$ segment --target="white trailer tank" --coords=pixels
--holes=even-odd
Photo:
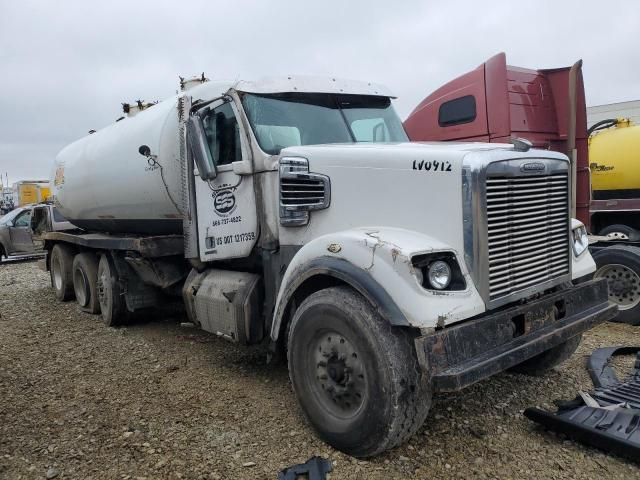
[[[178,113],[179,94],[106,127],[67,146],[56,157],[52,184],[56,202],[62,214],[75,225],[83,229],[102,232],[155,234],[182,233],[183,194]],[[225,94],[231,83],[208,82],[188,91],[198,98],[211,98]],[[155,162],[138,153],[141,145],[149,146],[152,155],[157,156]]]

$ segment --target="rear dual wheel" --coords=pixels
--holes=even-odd
[[[119,278],[113,261],[108,254],[103,254],[100,258],[98,265],[97,276],[97,294],[101,313],[104,323],[108,326],[117,326],[126,323],[128,315],[124,294],[124,290]]]
[[[620,245],[612,245],[595,251],[592,255],[597,268],[593,278],[607,278],[609,289],[609,300],[618,305],[618,314],[613,321],[636,325],[640,325],[640,248],[634,246]]]
[[[610,225],[602,229],[599,233],[599,235],[604,236],[615,239],[622,240],[628,240],[637,237],[640,233],[635,229],[629,226],[620,224],[613,224],[615,225]]]
[[[96,314],[100,312],[100,306],[98,298],[97,281],[98,260],[95,254],[88,252],[84,252],[76,255],[73,261],[73,283],[76,300],[82,310],[92,314]]]
[[[55,244],[51,250],[50,267],[50,274],[51,284],[57,299],[64,302],[73,299],[74,295],[73,274],[72,275],[73,266],[74,252],[68,245],[60,244]]]
[[[124,290],[120,281],[113,261],[108,254],[101,255],[99,261],[96,255],[90,252],[83,252],[75,255],[72,248],[64,244],[55,244],[51,252],[50,267],[51,283],[57,299],[61,301],[68,301],[75,297],[82,310],[92,313],[101,313],[104,323],[108,326],[116,326],[125,323],[128,315],[124,297]]]

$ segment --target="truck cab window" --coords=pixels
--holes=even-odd
[[[15,228],[16,227],[21,227],[30,226],[31,214],[31,210],[27,210],[19,215],[16,219],[14,223]]]
[[[234,112],[230,103],[224,103],[211,111],[204,119],[204,123],[205,131],[210,150],[214,157],[217,165],[226,165],[236,161],[242,160],[239,126]]]
[[[438,118],[439,127],[444,127],[472,122],[476,117],[476,106],[475,97],[472,95],[469,95],[451,100],[444,103],[439,107]]]

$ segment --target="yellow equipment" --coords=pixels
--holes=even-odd
[[[13,202],[16,207],[43,202],[51,195],[50,190],[50,186],[48,181],[20,181],[13,184]]]
[[[589,130],[594,131],[589,138],[589,153],[593,199],[598,200],[633,198],[640,198],[640,125],[635,125],[628,119],[613,119],[600,122],[602,130],[597,131],[596,124]]]
[[[39,198],[41,202],[44,202],[48,200],[51,195],[51,190],[49,184],[44,185],[40,184],[39,187]]]

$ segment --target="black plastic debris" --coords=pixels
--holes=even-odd
[[[635,371],[632,378],[640,379],[640,347],[606,347],[604,348],[596,349],[591,355],[588,361],[587,368],[591,378],[596,388],[603,387],[612,387],[621,383],[610,364],[610,360],[612,356],[636,354],[637,358],[634,367]]]
[[[305,476],[302,478],[307,478],[310,480],[324,480],[327,473],[331,472],[332,468],[332,465],[330,461],[321,457],[315,456],[304,463],[285,468],[278,475],[278,480],[296,480],[300,476]]]
[[[640,347],[610,347],[595,350],[588,361],[588,369],[596,390],[587,394],[581,392],[579,397],[571,401],[557,401],[558,410],[554,413],[535,408],[529,408],[524,411],[525,416],[549,429],[565,434],[575,440],[640,463]],[[637,354],[634,373],[624,382],[619,380],[609,363],[612,356],[630,354]]]

